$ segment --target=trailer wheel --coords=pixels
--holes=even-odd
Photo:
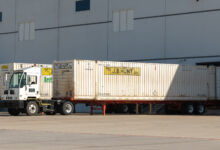
[[[195,113],[199,115],[201,115],[205,113],[206,111],[206,109],[204,105],[202,104],[197,104],[196,107]]]
[[[15,109],[9,108],[8,111],[9,114],[13,116],[18,116],[20,113],[21,112],[17,109]]]
[[[61,110],[60,113],[63,115],[71,115],[73,113],[74,109],[74,107],[72,103],[68,101],[64,102],[61,106]]]
[[[128,113],[129,112],[129,108],[128,105],[122,105],[122,109],[123,113]]]
[[[183,106],[184,112],[185,114],[189,114],[190,115],[194,113],[195,109],[193,104],[186,104],[184,105]]]
[[[38,104],[34,101],[31,101],[27,103],[26,110],[26,114],[29,116],[35,116],[39,114],[39,108]]]

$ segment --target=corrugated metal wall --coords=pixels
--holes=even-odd
[[[0,0],[0,12],[2,12],[2,22],[0,22],[0,42],[1,48],[0,63],[19,62],[48,63],[52,63],[53,60],[79,59],[124,60],[134,60],[145,59],[160,62],[182,63],[191,64],[197,62],[219,60],[220,53],[219,49],[220,45],[218,39],[220,39],[220,19],[220,0],[198,0],[200,1],[192,0],[124,0],[91,0],[90,11],[75,12],[75,0]],[[131,30],[127,30],[122,32],[114,32],[113,27],[113,13],[116,11],[125,11],[128,10],[134,15],[134,24],[131,23]],[[19,30],[22,24],[27,25],[32,23],[35,33],[31,37],[32,40],[27,40],[21,41]],[[30,34],[24,31],[23,36]],[[206,58],[199,58],[204,56]]]

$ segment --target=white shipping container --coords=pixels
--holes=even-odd
[[[52,65],[48,64],[39,64],[23,63],[11,63],[7,64],[0,64],[0,97],[4,94],[4,90],[8,88],[10,79],[14,71],[21,69],[35,66],[39,67],[52,68]],[[46,88],[45,86],[44,88]]]
[[[209,100],[210,91],[214,91],[208,89],[209,75],[208,67],[202,66],[191,66],[172,64],[160,64],[140,63],[120,62],[100,61],[78,60],[73,60],[69,61],[54,62],[53,83],[53,98],[67,98],[77,100],[93,100],[102,101],[113,100],[132,101],[136,100],[141,101],[149,101],[180,100]]]

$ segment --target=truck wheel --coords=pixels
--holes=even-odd
[[[191,115],[192,114],[194,113],[195,109],[193,104],[187,104],[183,105],[184,109],[184,113],[187,114]]]
[[[62,104],[60,113],[63,115],[71,115],[73,113],[74,109],[74,107],[72,103],[68,101],[67,101]]]
[[[20,113],[20,111],[16,109],[13,109],[9,108],[8,111],[9,114],[13,116],[18,116]]]
[[[27,103],[26,110],[26,114],[29,116],[35,116],[39,114],[39,107],[37,103],[33,101],[31,101]]]
[[[201,115],[205,113],[206,109],[204,105],[202,104],[197,104],[196,107],[196,111],[195,109],[196,114]]]

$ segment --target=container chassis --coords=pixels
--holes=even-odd
[[[75,105],[80,103],[82,104],[86,104],[91,106],[91,108],[90,115],[94,114],[94,106],[101,106],[103,115],[106,115],[106,111],[111,113],[117,109],[121,109],[123,108],[117,106],[123,106],[128,107],[128,105],[133,105],[133,109],[135,105],[136,114],[139,114],[139,106],[144,105],[149,105],[149,114],[152,114],[152,105],[155,104],[164,104],[165,106],[165,111],[168,115],[169,114],[173,112],[176,112],[184,114],[194,114],[201,115],[205,113],[207,108],[210,107],[220,108],[220,101],[216,100],[200,101],[178,101],[124,101],[109,101],[83,100],[64,99],[60,99],[44,100],[28,99],[30,100],[0,100],[0,108],[7,108],[10,115],[16,116],[20,114],[21,113],[25,113],[29,116],[35,116],[44,113],[48,115],[54,115],[57,113],[59,113],[63,115],[69,115],[75,112]]]

